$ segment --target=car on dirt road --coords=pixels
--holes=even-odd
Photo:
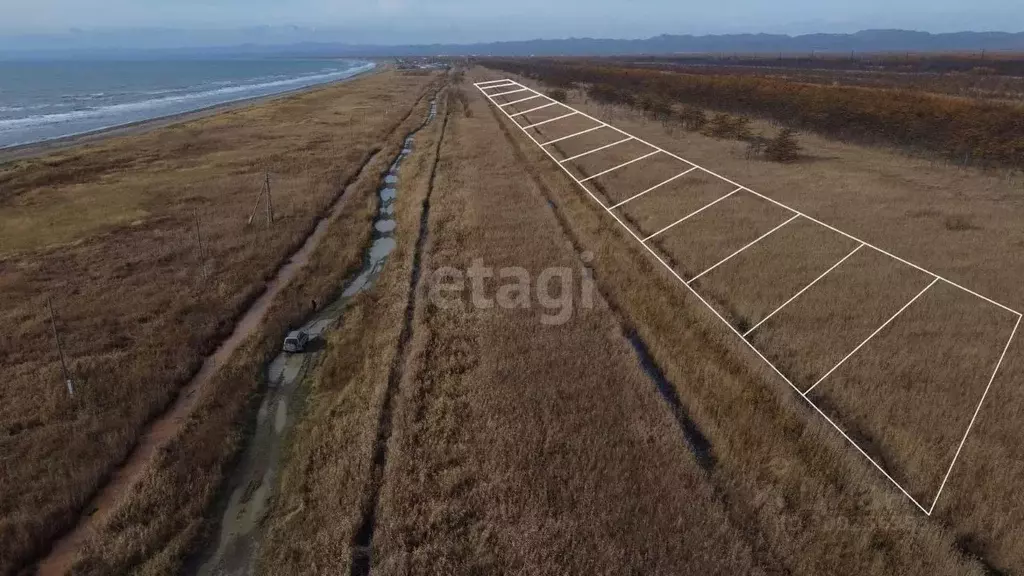
[[[302,352],[305,348],[309,341],[309,334],[304,330],[300,329],[289,333],[284,340],[283,349],[285,352],[294,353]]]

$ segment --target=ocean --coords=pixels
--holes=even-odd
[[[367,61],[275,59],[151,61],[0,61],[0,148],[32,143],[79,134],[200,109],[214,105],[287,91],[346,78],[373,68],[374,64]]]

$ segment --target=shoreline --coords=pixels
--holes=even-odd
[[[305,86],[277,93],[250,97],[212,105],[197,109],[118,125],[77,134],[4,148],[0,148],[0,166],[9,162],[26,159],[120,136],[132,135],[180,123],[186,122],[253,105],[260,105],[276,99],[310,91],[322,89],[390,69],[387,64],[376,59],[366,59],[376,65],[372,69],[360,72],[348,77],[309,86]]]

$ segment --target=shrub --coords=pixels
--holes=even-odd
[[[764,153],[769,141],[769,139],[760,134],[749,139],[746,151],[746,157],[748,160],[754,158],[759,157]]]
[[[611,86],[603,84],[592,84],[587,90],[587,94],[588,98],[602,104],[634,106],[635,101],[632,92],[619,90]]]
[[[725,113],[716,113],[707,124],[704,131],[706,135],[721,138],[727,137],[732,123],[730,115]]]
[[[974,224],[967,216],[961,215],[951,215],[946,218],[944,224],[946,229],[952,231],[967,231],[980,229],[980,227]]]
[[[647,116],[666,124],[671,118],[673,111],[671,105],[666,101],[658,99],[652,102]]]
[[[548,97],[559,102],[565,103],[568,98],[567,92],[562,89],[552,89],[554,90],[549,90],[546,94]]]
[[[739,140],[749,140],[753,135],[750,126],[750,118],[743,116],[737,116],[733,118],[733,123],[731,129],[730,137]]]
[[[456,109],[456,102],[462,110],[465,117],[472,117],[472,111],[469,105],[467,96],[461,87],[455,87],[448,92],[448,107],[453,110]]]
[[[692,131],[698,131],[704,129],[708,122],[707,117],[703,110],[695,107],[688,106],[683,108],[679,115],[679,119],[685,129]]]
[[[776,137],[768,141],[765,147],[765,156],[772,161],[786,163],[796,161],[799,155],[800,147],[795,137],[795,131],[790,128],[783,128]]]
[[[753,136],[750,127],[750,119],[742,116],[735,116],[725,113],[716,113],[707,124],[704,130],[706,135],[718,138],[728,138],[742,140],[750,140]]]

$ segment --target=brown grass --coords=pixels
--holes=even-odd
[[[140,486],[118,510],[102,532],[90,541],[76,563],[76,572],[92,574],[120,574],[129,571],[152,574],[181,573],[183,562],[196,552],[197,544],[215,535],[210,510],[228,466],[244,438],[246,420],[252,416],[253,395],[263,389],[265,364],[278,353],[280,342],[286,331],[311,313],[308,303],[315,299],[323,303],[338,293],[345,280],[361,267],[376,209],[376,190],[393,157],[399,153],[405,134],[423,121],[428,107],[423,99],[410,117],[380,144],[381,149],[362,172],[360,177],[346,192],[347,204],[339,219],[334,222],[306,268],[275,301],[264,324],[213,381],[183,431],[163,452]]]
[[[4,489],[0,502],[0,573],[8,573],[45,550],[50,540],[73,524],[81,507],[133,445],[142,425],[163,408],[258,292],[284,257],[300,243],[328,204],[423,91],[430,78],[405,76],[389,72],[145,133],[5,165],[0,170],[4,191],[0,231],[0,290],[4,304],[0,310],[6,328],[0,344],[4,401],[0,411],[3,450],[10,458],[2,473]],[[73,403],[64,392],[44,310],[45,297],[53,295],[62,336],[80,392]],[[272,231],[245,224],[264,168],[271,171],[277,220]],[[199,210],[210,279],[203,285],[198,275],[192,209]],[[242,354],[251,358],[264,354],[263,344],[251,344]],[[234,373],[222,378],[244,378],[254,368],[247,366]],[[188,468],[178,468],[179,479],[189,475]]]
[[[553,327],[539,323],[544,310],[534,296],[530,309],[472,308],[468,292],[457,296],[460,306],[445,308],[428,299],[441,280],[429,273],[418,297],[411,353],[398,396],[373,553],[375,574],[455,574],[488,573],[563,574],[677,573],[684,566],[694,573],[727,574],[773,572],[772,560],[758,554],[724,511],[695,456],[688,451],[672,413],[638,363],[615,315],[597,293],[593,309],[576,309],[568,323]],[[442,150],[440,170],[431,203],[430,233],[425,264],[428,273],[449,265],[465,271],[476,258],[493,267],[519,266],[536,278],[547,267],[566,267],[578,279],[584,270],[578,253],[496,129],[487,107],[478,96],[471,96],[472,117],[454,118]],[[485,289],[492,298],[501,282],[490,280]]]
[[[597,272],[612,301],[632,320],[710,440],[718,463],[712,481],[728,500],[730,515],[780,559],[780,566],[794,573],[892,574],[979,573],[985,569],[975,556],[1000,569],[1022,566],[1016,536],[990,526],[1016,526],[1022,511],[1011,505],[1017,444],[1010,440],[1015,425],[1005,402],[1015,403],[1019,356],[1012,351],[971,437],[932,518],[923,515],[774,374],[654,262],[602,211],[512,127],[510,140],[519,146],[582,244],[598,253]],[[1018,217],[1009,182],[976,172],[950,169],[880,151],[810,138],[821,156],[789,167],[745,160],[741,145],[670,130],[622,110],[582,105],[583,110],[791,205],[1014,306],[1014,284],[1024,271],[993,255],[1021,238],[1013,223]],[[994,364],[992,341],[1009,336],[1005,313],[999,326],[978,311],[938,289],[884,337],[874,357],[867,355],[831,388],[823,388],[835,417],[917,483],[908,489],[933,492],[936,463],[948,458],[980,396],[975,368]],[[818,304],[801,307],[790,338],[771,339],[755,332],[759,347],[798,366],[806,365],[778,344],[803,340],[818,354],[829,337],[859,331],[860,326],[835,324],[850,306],[836,304],[843,296],[885,307],[892,303],[859,289],[822,292]],[[768,304],[736,304],[735,295],[758,294],[752,286],[782,262],[787,273],[815,276],[823,271],[817,246],[805,247],[798,255],[785,251],[794,241],[783,237],[768,257],[748,259],[746,269],[761,268],[751,274],[707,279],[719,308],[746,306],[739,315],[754,318]],[[880,282],[885,291],[908,290],[905,300],[893,295],[897,309],[925,285],[865,261],[860,266],[862,282]],[[978,230],[954,231],[943,225],[948,214],[970,215],[970,222],[985,222]],[[723,242],[750,229],[716,231]],[[703,242],[712,229],[707,222],[705,231],[686,239]],[[681,241],[675,251],[689,256],[690,242]],[[925,204],[939,216],[918,215]]]
[[[935,495],[965,431],[1016,320],[999,309],[944,283],[939,283],[895,321],[889,330],[880,334],[811,392],[813,399],[849,424],[849,429],[878,442],[874,456],[883,458],[892,474],[920,501],[929,502]],[[953,499],[964,498],[964,494],[952,493],[946,496]]]

